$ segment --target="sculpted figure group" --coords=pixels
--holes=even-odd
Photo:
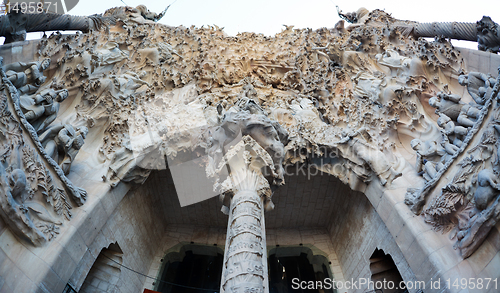
[[[56,90],[49,88],[39,90],[42,85],[46,80],[43,72],[50,66],[50,59],[47,58],[40,61],[36,61],[27,63],[19,62],[3,65],[3,57],[0,63],[5,73],[6,77],[17,89],[19,93],[19,105],[27,121],[32,125],[47,153],[51,157],[58,163],[63,170],[65,174],[69,173],[71,164],[84,142],[88,129],[85,127],[75,129],[70,125],[51,125],[56,119],[60,108],[60,104],[70,95],[66,89]]]

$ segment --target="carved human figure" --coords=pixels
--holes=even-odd
[[[416,167],[417,171],[421,173],[426,180],[428,181],[435,177],[440,169],[444,167],[443,163],[441,162],[441,158],[446,154],[446,150],[442,146],[441,144],[435,141],[426,141],[424,142],[419,139],[415,139],[411,141],[411,146],[417,153]]]
[[[62,125],[58,124],[50,127],[39,136],[41,142],[45,149],[46,153],[58,163],[66,175],[69,174],[71,165],[79,151],[84,144],[84,140],[88,132],[87,127],[83,126],[74,129],[70,124]]]
[[[284,171],[282,166],[282,162],[284,157],[284,146],[280,139],[287,140],[287,133],[279,124],[271,120],[265,115],[259,112],[263,110],[251,99],[245,99],[237,103],[241,105],[236,108],[240,111],[236,112],[231,109],[225,113],[221,125],[210,131],[210,146],[208,150],[209,155],[212,161],[213,168],[217,167],[222,158],[225,146],[246,135],[250,135],[262,147],[271,155],[275,164],[275,170],[278,175],[277,183],[283,181]],[[250,113],[255,112],[255,114]]]
[[[463,139],[467,134],[468,130],[469,129],[459,125],[455,125],[451,118],[442,113],[439,113],[439,117],[437,121],[438,126],[442,128],[442,133],[447,136],[447,137],[453,141],[453,144],[459,147],[462,145]]]
[[[3,68],[7,77],[19,91],[22,94],[32,94],[45,82],[46,78],[43,74],[43,71],[47,69],[50,64],[50,60],[51,59],[47,58],[40,61],[26,63],[22,62],[17,62],[9,64],[3,66]]]
[[[466,127],[472,127],[474,124],[476,122],[469,117],[476,118],[481,114],[479,109],[470,105],[460,102],[461,98],[460,96],[453,94],[448,94],[441,92],[439,92],[436,97],[432,97],[429,101],[429,105],[437,109],[435,113],[441,113],[447,116],[453,120]]]
[[[42,90],[39,94],[30,96],[26,95],[20,97],[20,105],[24,113],[26,119],[30,122],[37,132],[41,132],[56,119],[60,107],[60,103],[64,101],[68,96],[68,91],[65,89],[57,91],[52,89]]]
[[[474,100],[478,104],[483,105],[489,97],[487,93],[491,92],[491,87],[495,84],[495,80],[489,76],[483,73],[477,72],[471,72],[468,74],[459,76],[458,81],[461,86],[466,86],[469,93]]]

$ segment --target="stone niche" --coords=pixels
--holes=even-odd
[[[500,273],[500,146],[498,140],[500,133],[498,25],[486,17],[476,23],[422,23],[400,20],[383,11],[361,9],[341,16],[346,20],[318,30],[287,28],[271,37],[248,32],[228,37],[221,28],[170,27],[156,22],[161,16],[143,6],[110,8],[104,14],[85,17],[48,15],[21,17],[10,15],[0,16],[0,22],[13,28],[2,33],[10,43],[1,46],[0,129],[0,292],[138,292],[169,289],[159,286],[163,277],[171,281],[166,264],[178,264],[189,255],[213,256],[222,262],[220,292],[268,292],[277,267],[285,271],[295,259],[309,263],[316,278],[329,278],[344,285],[353,280],[388,280],[396,275],[408,284],[416,284],[408,292],[466,292],[461,280],[468,280],[467,289],[482,282],[481,292],[498,292]],[[39,40],[24,41],[24,33],[39,29],[40,22],[53,30],[76,29],[76,34],[55,33]],[[453,47],[447,37],[477,41],[480,51]],[[366,292],[372,289],[365,283],[355,288],[339,288],[337,292]],[[268,265],[268,257],[284,260],[282,265]]]

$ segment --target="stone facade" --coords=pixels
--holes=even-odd
[[[100,290],[104,292],[139,292],[157,289],[165,255],[182,250],[182,245],[216,246],[226,253],[220,292],[268,292],[267,255],[282,249],[326,258],[332,279],[342,282],[371,278],[370,259],[377,249],[389,254],[404,282],[423,282],[426,292],[499,292],[497,281],[490,282],[488,289],[464,288],[460,280],[500,278],[500,164],[500,133],[498,25],[485,17],[476,24],[424,24],[398,20],[379,10],[341,14],[351,25],[340,22],[330,29],[298,30],[288,27],[272,38],[247,32],[231,38],[217,27],[201,28],[168,27],[155,22],[160,16],[140,6],[112,8],[102,15],[73,19],[83,33],[67,35],[56,34],[26,43],[22,34],[37,27],[27,21],[7,33],[8,41],[18,41],[0,47],[2,59],[0,105],[0,292],[51,292]],[[481,51],[454,48],[443,36],[478,41]],[[363,286],[338,292],[365,292],[371,289]],[[247,255],[241,259],[230,254],[242,248]],[[11,16],[1,16],[0,23],[12,21]],[[418,38],[437,35],[434,41]]]

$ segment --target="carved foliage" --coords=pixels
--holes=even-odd
[[[1,156],[0,165],[0,187],[3,195],[0,199],[0,215],[14,233],[22,239],[28,239],[33,245],[40,245],[56,237],[62,224],[62,218],[69,220],[71,216],[71,204],[67,199],[66,193],[53,178],[52,173],[40,157],[34,148],[26,142],[26,133],[10,110],[9,102],[6,95],[2,94],[0,98],[1,117],[0,122],[0,152]]]

